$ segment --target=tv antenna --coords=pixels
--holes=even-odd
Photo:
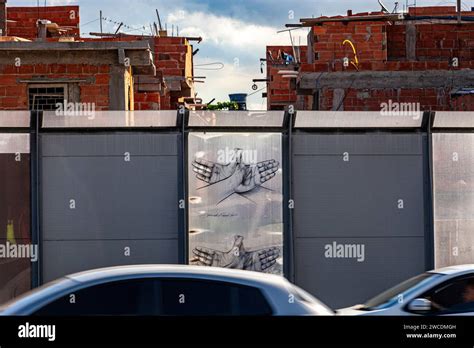
[[[378,0],[378,2],[381,7],[381,11],[384,13],[390,13],[388,9],[384,4],[382,1],[383,0]]]

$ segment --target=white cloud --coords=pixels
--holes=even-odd
[[[73,4],[77,4],[78,2],[78,0],[48,0],[47,3],[48,6],[67,6]]]
[[[265,46],[270,45],[290,45],[289,33],[277,33],[279,28],[248,23],[241,20],[231,18],[202,12],[193,12],[189,13],[182,10],[178,10],[168,15],[168,23],[180,26],[180,35],[187,36],[201,36],[206,43],[221,46],[244,49],[248,51],[255,49],[263,51]],[[307,32],[303,30],[292,31],[295,44],[301,43],[305,44]]]
[[[202,64],[214,62],[224,62],[225,68],[215,71],[200,70],[196,68],[195,75],[200,76],[205,75],[207,78],[205,84],[197,84],[196,89],[204,103],[216,97],[216,101],[225,101],[229,100],[228,94],[235,93],[250,93],[255,92],[251,89],[254,78],[262,78],[266,75],[260,74],[259,58],[265,56],[265,47],[272,45],[290,45],[291,41],[288,32],[277,34],[278,28],[254,24],[235,19],[202,12],[194,12],[190,13],[178,10],[170,14],[167,19],[169,23],[180,26],[179,34],[183,36],[201,36],[206,49],[200,49],[205,57],[198,55],[194,64]],[[261,91],[248,98],[248,108],[255,110],[266,110],[266,99],[261,99]],[[303,30],[292,31],[293,40],[295,45],[306,44],[307,31]],[[242,59],[229,57],[245,57],[256,63],[252,65],[243,65]],[[221,51],[219,56],[211,54],[213,46]],[[221,57],[223,48],[226,52],[225,57]],[[259,89],[266,86],[260,82]]]
[[[224,62],[225,66],[223,69],[214,71],[204,71],[196,70],[195,74],[200,76],[205,75],[207,78],[205,84],[196,84],[198,96],[202,98],[204,103],[208,103],[211,99],[216,98],[216,102],[229,101],[229,94],[236,93],[246,93],[250,94],[254,92],[251,88],[253,83],[251,79],[263,76],[256,72],[256,67],[250,66],[236,66],[231,62]],[[265,91],[261,91],[249,97],[247,101],[248,109],[253,110],[266,110],[266,99],[261,99],[261,93]],[[212,60],[207,59],[200,62],[204,63],[208,63]],[[260,84],[259,88],[265,87],[265,84]]]

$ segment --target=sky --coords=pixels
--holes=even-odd
[[[265,78],[265,74],[261,74],[259,58],[265,58],[265,46],[270,45],[290,45],[290,38],[288,32],[278,33],[288,23],[298,23],[300,18],[337,15],[345,15],[348,9],[352,9],[354,13],[380,10],[377,0],[293,0],[289,1],[273,0],[89,0],[46,0],[48,6],[57,5],[80,5],[81,29],[82,35],[99,31],[99,11],[103,10],[103,16],[113,21],[104,24],[104,31],[114,31],[118,26],[112,22],[124,22],[129,28],[122,31],[134,34],[149,33],[149,24],[157,21],[155,9],[159,10],[162,22],[166,24],[170,34],[173,26],[179,28],[179,36],[203,36],[202,44],[192,43],[199,51],[195,58],[195,76],[206,76],[206,83],[196,85],[198,96],[207,102],[214,98],[218,101],[228,101],[230,93],[254,93],[252,79]],[[261,97],[265,87],[265,83],[259,83],[257,87],[264,89],[248,97],[248,109],[259,110],[266,110],[266,100]],[[455,5],[456,1],[430,0],[409,0],[408,4],[417,3],[418,6]],[[306,44],[307,29],[292,31],[294,44]],[[37,6],[37,0],[8,0],[8,6]],[[463,8],[468,9],[474,6],[474,0],[463,0]],[[391,11],[394,7],[395,0],[381,0]],[[203,65],[211,63],[223,63],[223,68],[219,70],[208,70],[222,65]],[[408,0],[399,0],[400,8],[406,4]],[[41,6],[45,4],[45,0],[38,0]]]

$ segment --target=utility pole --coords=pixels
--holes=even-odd
[[[103,19],[102,10],[100,10],[100,32],[103,33]]]
[[[457,0],[457,16],[458,24],[462,23],[461,22],[462,16],[461,18],[461,14],[462,8],[461,10],[462,0]]]

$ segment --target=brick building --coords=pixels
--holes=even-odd
[[[291,83],[293,90],[286,95],[293,95],[287,100],[272,92],[281,88],[281,78],[275,78],[282,67],[268,59],[268,109],[278,109],[283,104],[293,104],[300,110],[327,110],[380,111],[382,103],[390,101],[401,103],[420,103],[421,110],[474,110],[474,12],[462,12],[462,21],[458,24],[456,7],[448,6],[432,7],[411,7],[407,13],[387,14],[381,12],[352,14],[349,10],[346,16],[342,16],[301,19],[299,27],[309,27],[307,58],[294,65],[299,74]]]
[[[298,71],[301,63],[307,63],[307,46],[296,46],[294,51],[292,46],[269,46],[267,49],[267,78],[269,81],[269,87],[267,91],[267,110],[283,110],[287,105],[296,103],[297,99],[296,80],[286,77],[284,73],[286,71]],[[295,62],[287,62],[283,60],[281,56],[283,53],[295,56]]]
[[[7,35],[0,38],[0,109],[51,109],[60,100],[77,103],[94,103],[96,110],[158,110],[175,109],[180,105],[191,105],[196,103],[194,88],[193,57],[193,48],[188,38],[180,37],[167,37],[165,32],[160,32],[161,36],[142,36],[121,34],[92,38],[81,38],[79,23],[80,19],[79,6],[22,7],[6,7],[6,0],[1,0],[0,5],[0,19]]]

